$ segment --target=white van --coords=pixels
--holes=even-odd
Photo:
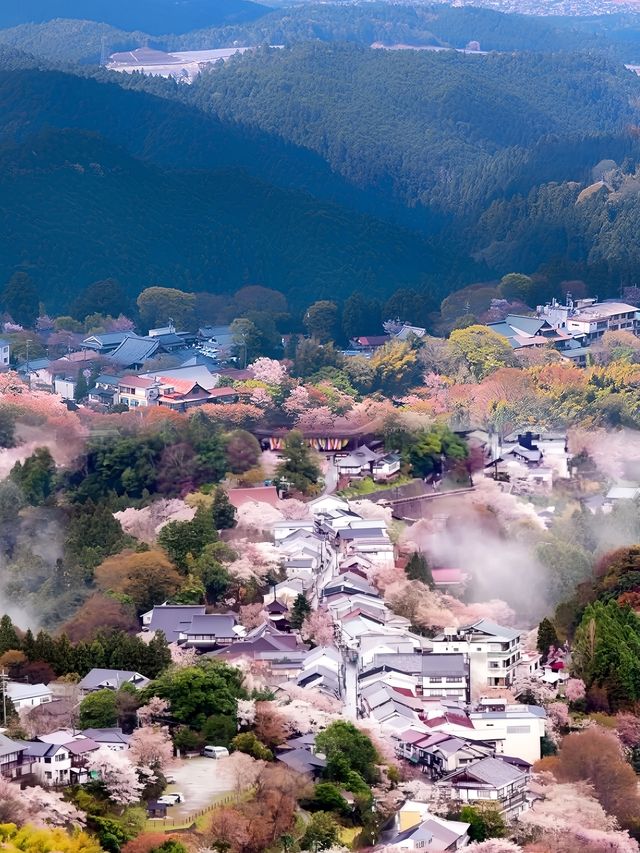
[[[229,757],[229,753],[228,749],[224,747],[208,745],[204,747],[203,756],[215,759],[221,759],[219,758]]]

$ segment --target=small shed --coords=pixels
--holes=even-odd
[[[165,818],[167,815],[167,806],[165,803],[161,803],[156,800],[150,800],[147,805],[147,812],[149,818]]]

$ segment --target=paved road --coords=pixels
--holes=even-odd
[[[343,712],[345,717],[352,720],[357,720],[357,664],[348,660],[344,654],[343,659],[345,667],[345,688],[344,701],[345,703]]]

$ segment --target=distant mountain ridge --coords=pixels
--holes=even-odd
[[[97,21],[124,30],[140,30],[155,36],[165,33],[182,33],[206,27],[241,23],[253,20],[271,10],[251,0],[184,0],[178,2],[174,0],[20,0],[16,3],[5,2],[0,5],[0,29],[30,23],[41,23],[60,18]]]

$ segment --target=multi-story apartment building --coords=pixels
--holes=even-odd
[[[456,628],[447,628],[432,639],[433,652],[441,654],[462,654],[468,657],[470,665],[471,689],[472,695],[480,693],[486,686],[507,686],[512,685],[520,658],[520,632],[516,629],[503,627],[485,619],[481,619],[469,625]]]

